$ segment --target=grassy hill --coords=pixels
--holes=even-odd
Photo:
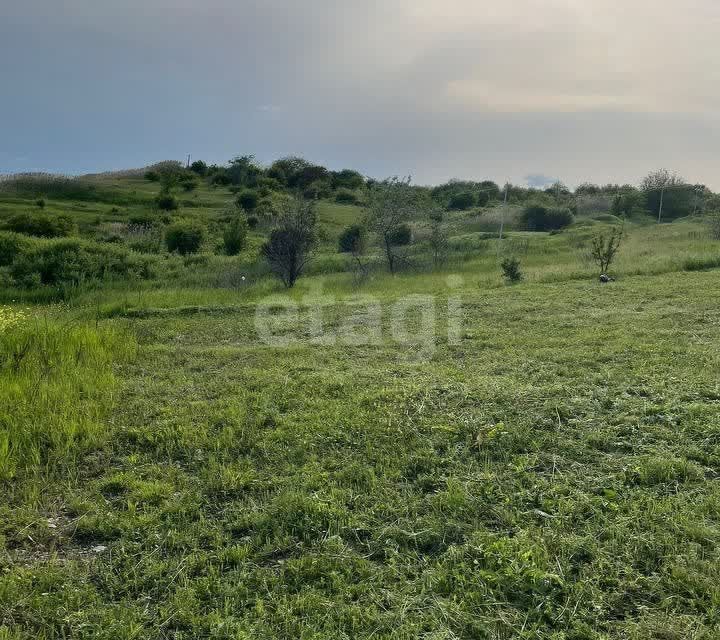
[[[88,199],[46,197],[44,213],[70,216],[83,239],[118,248],[149,263],[147,276],[110,277],[66,287],[0,288],[0,639],[39,638],[337,638],[697,639],[720,638],[720,385],[719,244],[696,217],[658,226],[629,221],[612,283],[602,286],[587,252],[592,234],[619,223],[611,217],[582,217],[561,234],[532,233],[511,228],[497,241],[498,210],[494,207],[449,214],[449,257],[443,269],[432,269],[420,260],[426,231],[423,220],[414,220],[416,264],[393,277],[384,271],[375,252],[370,277],[359,285],[336,244],[339,232],[364,214],[361,207],[320,201],[321,244],[307,276],[288,294],[256,259],[267,228],[252,230],[248,249],[234,258],[216,252],[231,191],[199,185],[169,217],[200,219],[209,231],[202,253],[188,256],[141,252],[131,218],[146,214],[160,187],[137,176],[95,176]],[[22,211],[37,211],[34,194],[0,194],[0,222]],[[519,257],[525,279],[514,287],[504,284],[498,262],[510,254]]]

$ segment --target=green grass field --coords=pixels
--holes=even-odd
[[[0,640],[75,638],[140,639],[399,639],[708,640],[720,637],[720,309],[720,246],[695,218],[658,226],[630,222],[611,284],[601,285],[587,253],[591,234],[615,221],[583,219],[559,235],[511,230],[501,243],[489,235],[498,217],[493,211],[452,214],[450,260],[440,271],[421,265],[392,277],[379,268],[359,287],[335,244],[341,228],[362,216],[361,208],[324,202],[318,207],[323,241],[308,275],[288,294],[256,264],[264,229],[252,232],[248,249],[237,258],[215,255],[220,217],[232,194],[201,186],[176,215],[203,219],[211,231],[203,253],[194,257],[159,255],[156,276],[86,284],[69,293],[6,286],[0,292]],[[48,200],[46,211],[71,215],[85,237],[100,237],[110,224],[126,243],[124,221],[158,190],[139,178],[98,178],[97,183],[124,203]],[[285,345],[264,343],[258,313],[270,299],[284,306],[267,321]],[[519,257],[525,278],[519,285],[504,285],[498,263],[509,254]],[[33,206],[32,200],[0,196],[0,219]]]

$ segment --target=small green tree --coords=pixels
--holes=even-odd
[[[613,227],[609,233],[604,232],[594,236],[591,241],[591,256],[599,268],[601,275],[607,273],[619,250],[624,235],[623,228]]]
[[[505,278],[508,283],[516,283],[521,281],[523,277],[520,267],[520,260],[514,256],[505,258],[501,263],[501,268]]]
[[[248,223],[245,214],[235,216],[223,233],[223,245],[225,254],[231,256],[238,255],[244,248],[246,244],[248,228]]]

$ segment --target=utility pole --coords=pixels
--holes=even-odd
[[[505,214],[506,205],[507,205],[509,183],[507,181],[505,187],[504,199],[501,211],[501,223],[499,233],[499,240],[502,240],[503,234]]]
[[[666,186],[664,182],[661,188],[661,190],[659,207],[658,218],[658,224],[660,224],[662,215],[664,196],[665,186]]]
[[[190,168],[190,164],[191,156],[189,153],[187,156],[187,163],[186,168],[188,169]]]

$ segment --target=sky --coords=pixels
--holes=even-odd
[[[0,15],[0,172],[45,171],[73,174],[144,166],[159,160],[192,158],[222,163],[237,155],[253,154],[263,164],[285,155],[299,155],[335,169],[354,168],[374,178],[410,174],[418,184],[436,184],[452,178],[538,184],[559,178],[572,187],[582,182],[636,183],[651,170],[664,167],[720,191],[720,4],[715,0],[503,0],[173,0],[3,0]]]

